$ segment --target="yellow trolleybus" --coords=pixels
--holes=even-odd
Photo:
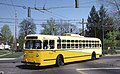
[[[31,64],[37,66],[43,66],[56,64],[58,66],[64,65],[64,63],[79,61],[84,60],[100,58],[100,57],[102,54],[102,45],[100,39],[96,38],[87,37],[81,36],[77,34],[73,34],[67,33],[62,36],[45,35],[36,34],[28,35],[25,37],[24,50],[24,58],[22,62],[22,63]]]

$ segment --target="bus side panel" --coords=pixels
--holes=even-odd
[[[41,65],[41,66],[48,65],[56,64],[56,59],[59,54],[62,54],[63,56],[64,61],[65,63],[70,62],[79,61],[84,60],[91,59],[91,54],[90,54],[83,52],[78,52],[66,50],[43,50],[45,51],[41,51],[41,58],[42,56],[41,60],[42,58]]]
[[[96,54],[96,58],[99,58],[100,52],[101,54],[101,49],[71,49],[73,50],[69,49],[70,50],[66,49],[62,50],[64,49],[60,50],[25,50],[24,52],[26,55],[24,58],[25,61],[28,62],[33,62],[40,63],[39,67],[40,66],[43,66],[56,64],[56,59],[59,54],[63,55],[64,63],[72,62],[77,61],[79,61],[91,59],[91,55],[93,51],[95,51],[97,55]],[[40,57],[36,57],[36,54],[40,55],[38,56]]]
[[[64,57],[64,61],[65,63],[78,61],[90,59],[91,58],[91,54],[86,53],[82,52],[79,52],[79,50],[70,51],[68,50],[69,51],[64,51],[63,53]]]
[[[41,65],[40,66],[52,65],[56,63],[56,52],[52,50],[44,50],[39,52],[41,52],[41,58],[42,56],[41,61]]]
[[[91,57],[90,53],[89,55],[85,53],[75,52],[71,51],[73,52],[69,51],[63,50],[43,50],[45,51],[41,51],[41,55],[42,59],[41,57],[42,62],[41,60],[41,66],[50,65],[56,64],[56,59],[59,54],[62,54],[63,56],[64,61],[65,63],[70,62],[78,61],[83,60],[90,59]]]

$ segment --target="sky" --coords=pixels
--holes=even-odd
[[[37,20],[34,20],[35,25],[36,24],[40,24],[46,21],[42,21],[44,20],[48,20],[46,19],[54,18],[56,20],[78,20],[80,21],[75,21],[76,25],[79,26],[78,22],[81,22],[82,18],[86,19],[85,20],[85,22],[88,16],[92,6],[94,5],[98,11],[99,7],[100,9],[100,2],[99,4],[98,0],[79,0],[79,8],[75,8],[75,0],[0,0],[0,28],[5,24],[9,25],[11,30],[14,36],[15,29],[14,28],[15,23],[13,22],[15,22],[14,17],[15,19],[15,10],[17,14],[17,36],[19,32],[18,26],[21,21],[26,18],[27,18],[28,12],[27,8],[29,7],[34,8],[34,7],[39,8],[43,8],[43,6],[44,6],[50,10],[46,11],[39,11],[32,9],[31,12],[31,17]],[[37,31],[35,32],[40,33],[40,26],[37,26]],[[11,5],[17,5],[15,6],[9,6]],[[56,9],[53,7],[57,7]],[[70,21],[71,23],[74,21]],[[65,8],[60,8],[63,7]],[[52,9],[49,9],[50,8]]]

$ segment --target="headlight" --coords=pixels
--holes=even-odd
[[[24,58],[26,55],[26,53],[24,53]]]
[[[39,54],[37,52],[36,57],[39,57]]]

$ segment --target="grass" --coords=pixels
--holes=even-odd
[[[10,52],[9,50],[0,50],[0,55],[6,54]]]
[[[0,57],[1,58],[17,58],[23,55],[23,52],[13,52],[15,53],[11,53],[7,55],[3,56]]]

